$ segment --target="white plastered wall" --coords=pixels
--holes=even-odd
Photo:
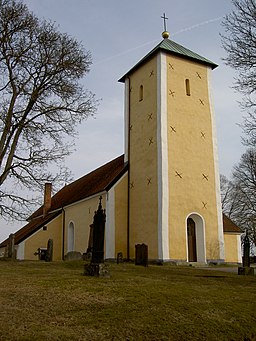
[[[128,160],[129,154],[128,156],[129,150],[128,152],[129,146],[129,105],[130,105],[129,103],[130,81],[128,77],[125,79],[124,102],[125,100],[124,107],[124,136],[125,140],[124,143],[125,147],[124,162],[127,162]]]
[[[157,134],[158,156],[158,258],[162,260],[169,260],[169,227],[168,220],[169,198],[168,168],[168,153],[167,130],[167,77],[166,56],[164,53],[160,52],[157,57],[157,77],[158,75],[157,84]]]
[[[217,137],[216,126],[215,114],[213,104],[212,93],[211,80],[212,70],[209,66],[208,69],[208,88],[209,94],[210,108],[212,124],[212,136],[214,163],[215,176],[216,196],[216,200],[218,219],[218,233],[219,241],[220,259],[224,260],[225,258],[224,236],[223,231],[223,221],[221,201],[220,186],[219,166],[218,155]]]
[[[106,223],[105,238],[106,240],[105,245],[106,251],[105,255],[106,259],[114,259],[115,257],[115,190],[113,186],[108,192],[107,194],[106,207]]]
[[[242,263],[242,257],[241,242],[241,234],[240,234],[238,235],[237,236],[237,242],[238,258],[238,263]]]
[[[20,260],[24,260],[25,252],[25,244],[26,243],[23,242],[19,243],[16,247],[16,259]]]

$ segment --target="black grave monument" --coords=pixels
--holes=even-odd
[[[85,264],[84,269],[84,274],[92,276],[103,277],[109,276],[108,266],[104,262],[104,245],[105,227],[106,217],[105,210],[103,210],[101,200],[102,202],[102,196],[98,199],[100,200],[98,208],[94,215],[93,225],[92,230],[93,228],[92,249],[92,256],[90,264]]]
[[[238,267],[238,275],[254,275],[254,268],[250,267],[250,241],[247,233],[246,231],[246,235],[244,239],[243,246],[243,265],[242,267]]]

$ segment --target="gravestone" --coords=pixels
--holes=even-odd
[[[147,245],[143,243],[144,244],[136,244],[135,247],[135,265],[149,266],[148,265],[148,247]]]
[[[15,255],[15,236],[14,234],[10,234],[9,236],[8,245],[8,258],[14,259],[16,258]]]
[[[69,252],[65,255],[64,260],[66,261],[81,260],[82,258],[82,254],[80,252],[76,251],[71,251]]]
[[[250,267],[250,242],[247,232],[246,235],[244,239],[243,248],[243,265],[242,267],[238,267],[238,275],[254,275],[254,268]]]
[[[101,277],[105,277],[109,276],[108,266],[104,264],[104,245],[105,227],[106,217],[105,210],[103,210],[101,202],[102,198],[101,196],[99,199],[100,200],[98,208],[94,215],[93,226],[92,231],[93,229],[92,248],[92,256],[90,264],[85,264],[84,269],[84,273],[85,275]]]
[[[122,263],[123,263],[123,256],[122,252],[118,252],[117,255],[117,264]]]
[[[100,197],[100,202],[98,208],[99,209],[95,212],[93,224],[93,236],[92,259],[92,263],[96,264],[103,263],[104,263],[104,243],[105,225],[106,219],[105,210],[102,209],[102,205],[101,203],[102,197]]]
[[[33,254],[36,256],[38,255],[38,259],[40,260],[44,260],[44,261],[46,260],[47,248],[39,248],[36,250],[38,251]]]
[[[46,262],[50,262],[52,261],[53,253],[53,240],[51,239],[49,239],[47,245],[47,249],[45,259]]]
[[[100,264],[93,263],[95,264],[90,263],[92,264],[85,264],[84,270],[84,275],[90,276],[103,277],[110,277],[109,268],[109,266],[104,263],[98,263]]]
[[[246,232],[246,235],[244,239],[243,260],[243,267],[250,267],[250,243],[249,238]]]

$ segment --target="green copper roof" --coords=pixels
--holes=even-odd
[[[184,58],[196,61],[200,63],[208,65],[213,69],[217,67],[218,65],[207,59],[175,42],[169,39],[164,39],[154,48],[143,58],[128,72],[118,81],[123,82],[124,82],[126,75],[127,75],[136,69],[144,62],[149,58],[155,53],[161,50],[166,52],[167,53],[180,56]]]

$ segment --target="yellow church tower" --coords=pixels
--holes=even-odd
[[[211,72],[218,65],[169,39],[169,33],[165,30],[162,35],[163,40],[126,74],[119,80],[125,83],[125,161],[129,162],[128,183],[128,199],[129,203],[128,224],[128,246],[131,259],[135,257],[134,245],[142,243],[148,244],[148,258],[154,260],[184,262],[196,262],[223,261],[225,257],[218,165],[215,121],[209,83]]]

